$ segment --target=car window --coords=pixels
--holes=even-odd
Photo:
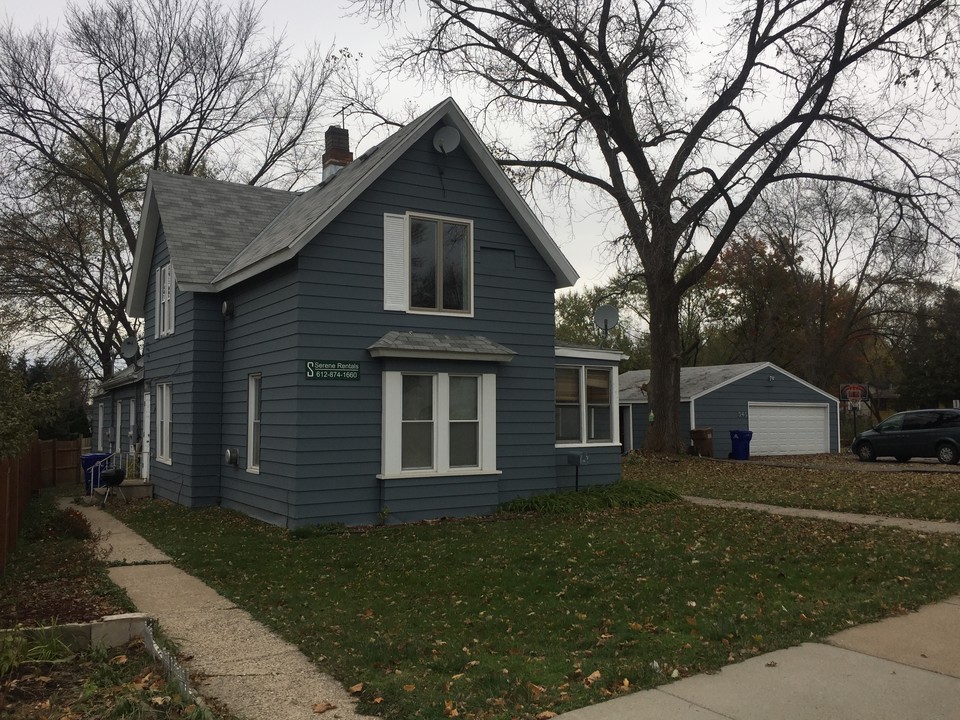
[[[877,425],[876,429],[880,431],[893,431],[902,429],[904,418],[904,413],[894,415]]]
[[[960,413],[956,412],[946,412],[941,415],[940,427],[944,427],[955,428],[960,427]]]
[[[940,413],[936,412],[918,412],[905,414],[903,425],[903,430],[920,430],[936,428],[939,422]]]

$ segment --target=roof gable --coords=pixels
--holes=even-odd
[[[320,184],[301,194],[154,172],[149,174],[126,312],[141,317],[157,233],[162,222],[180,290],[213,292],[223,290],[292,258],[405,153],[416,142],[439,123],[459,130],[462,149],[552,270],[557,288],[574,285],[579,276],[493,157],[454,99],[447,98]]]
[[[217,289],[224,289],[277,265],[293,257],[375,181],[415,143],[439,122],[460,131],[462,148],[546,261],[556,279],[556,287],[566,287],[574,284],[578,278],[577,273],[499,166],[473,127],[452,98],[448,98],[396,132],[379,145],[365,153],[324,182],[308,191],[291,203],[246,247],[218,274],[214,282]]]
[[[831,395],[813,385],[769,362],[754,362],[728,365],[688,367],[681,368],[680,377],[680,401],[690,401],[707,394],[765,368],[769,368],[833,400]],[[650,370],[636,370],[621,374],[619,380],[620,402],[647,403],[647,395],[642,392],[641,385],[649,382]]]
[[[169,254],[175,270],[177,284],[182,290],[211,292],[215,290],[213,280],[226,264],[240,252],[286,207],[298,197],[298,193],[208,179],[150,171],[140,223],[127,312],[136,317],[142,316],[143,303],[158,230],[162,225]]]

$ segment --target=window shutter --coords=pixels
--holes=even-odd
[[[175,275],[172,263],[168,267],[167,282],[168,280],[167,295],[167,307],[168,315],[167,332],[171,334],[175,331]]]
[[[408,285],[406,255],[406,215],[384,214],[384,310],[407,311],[407,286]]]
[[[164,289],[162,279],[162,268],[157,268],[156,272],[154,297],[155,311],[155,339],[160,337],[162,299]]]

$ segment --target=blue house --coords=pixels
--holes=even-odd
[[[577,281],[576,272],[514,188],[456,104],[447,99],[354,160],[345,129],[328,129],[323,183],[302,194],[155,172],[149,175],[132,275],[127,313],[145,320],[142,376],[142,453],[157,496],[189,506],[220,504],[275,524],[293,527],[329,522],[368,524],[387,514],[391,522],[485,513],[511,498],[616,480],[619,476],[618,352],[554,345],[554,291]]]
[[[713,457],[726,458],[732,449],[730,431],[747,430],[753,432],[749,453],[756,456],[831,453],[839,453],[839,403],[837,398],[768,361],[717,366],[685,367],[680,372],[681,436],[689,438],[691,429],[713,429]],[[643,449],[651,413],[646,388],[650,375],[649,369],[624,372],[619,378],[620,412],[626,450]]]

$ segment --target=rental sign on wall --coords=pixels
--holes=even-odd
[[[305,364],[306,379],[311,380],[358,380],[360,376],[360,364],[356,362],[345,362],[322,360],[307,360]]]

